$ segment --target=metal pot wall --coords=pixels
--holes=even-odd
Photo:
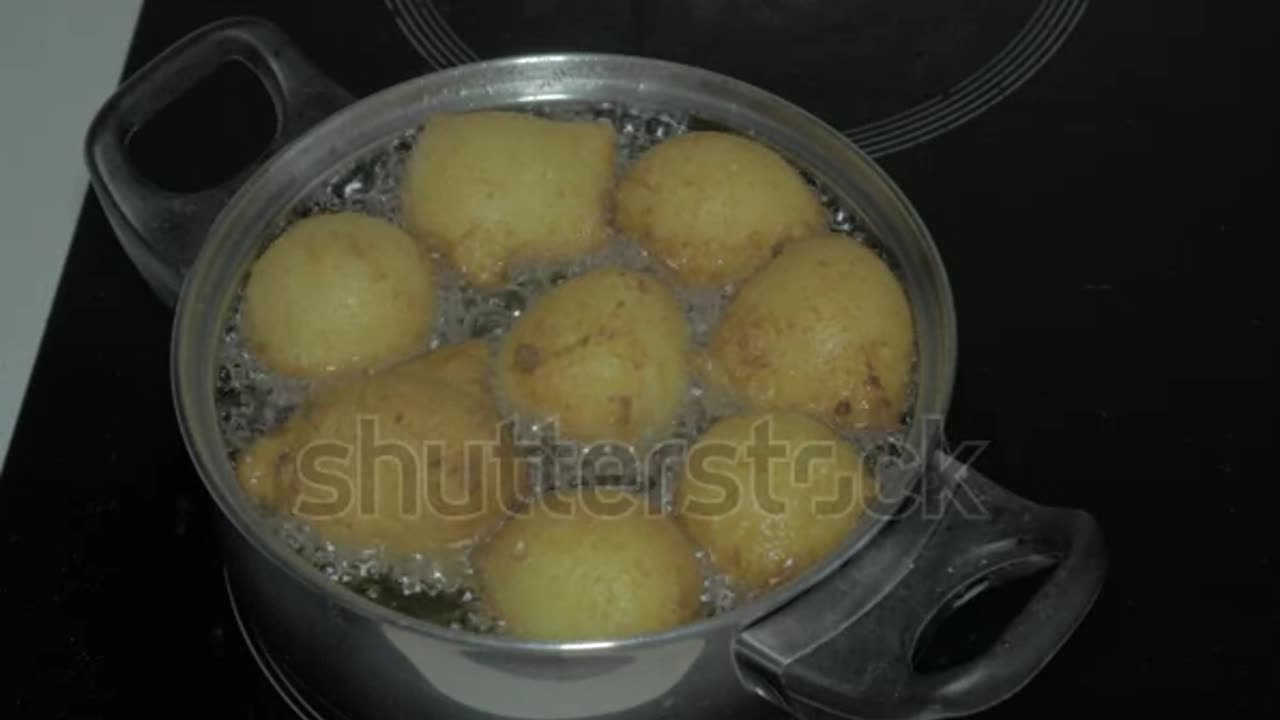
[[[517,57],[473,64],[413,79],[357,102],[322,75],[271,24],[239,17],[206,27],[176,44],[122,85],[93,122],[86,145],[91,178],[125,249],[162,300],[176,306],[172,351],[172,381],[178,418],[194,463],[223,515],[229,569],[243,612],[290,677],[337,715],[387,718],[435,716],[464,718],[743,717],[775,705],[802,717],[919,718],[964,715],[989,707],[1017,691],[1048,661],[1087,613],[1102,584],[1107,555],[1096,523],[1086,512],[1043,507],[1014,496],[945,454],[941,433],[956,368],[956,330],[950,288],[932,239],[908,202],[870,158],[813,116],[757,88],[704,70],[644,58],[574,54]],[[223,321],[268,225],[347,161],[420,123],[428,114],[568,101],[617,103],[683,112],[768,142],[816,177],[862,216],[891,256],[912,301],[919,337],[918,388],[905,460],[884,473],[872,521],[861,524],[840,552],[785,586],[732,611],[664,633],[609,642],[554,645],[471,634],[400,615],[328,580],[275,537],[241,494],[220,436],[213,396]],[[125,146],[132,131],[201,78],[231,59],[245,63],[264,80],[279,113],[278,134],[260,163],[218,188],[187,196],[156,189],[129,164]],[[1046,582],[990,648],[959,666],[928,674],[917,670],[911,658],[923,630],[947,607],[1004,578],[1052,567]]]

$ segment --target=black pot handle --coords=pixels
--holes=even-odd
[[[937,718],[970,715],[1001,702],[1029,682],[1075,631],[1101,590],[1108,557],[1098,523],[1086,512],[1040,506],[1016,496],[943,453],[936,454],[912,504],[836,573],[739,635],[734,652],[745,683],[802,718]],[[959,666],[932,673],[918,672],[912,658],[923,631],[938,613],[994,583],[1053,567],[1047,580],[988,650]]]
[[[126,252],[156,293],[170,308],[176,304],[184,274],[193,262],[214,219],[242,183],[266,158],[321,120],[352,102],[353,98],[318,70],[275,26],[259,18],[243,17],[224,20],[204,27],[178,41],[121,84],[94,118],[86,137],[86,157],[91,182]],[[128,158],[127,145],[132,134],[152,116],[228,61],[241,61],[260,78],[273,101],[277,117],[276,132],[259,160],[217,187],[193,193],[176,193],[159,188],[142,176]]]

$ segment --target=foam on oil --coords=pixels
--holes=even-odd
[[[266,518],[282,540],[331,580],[388,607],[408,615],[475,632],[502,632],[501,622],[486,612],[474,589],[472,569],[465,553],[442,558],[423,555],[395,556],[377,549],[336,547],[295,518],[273,516]],[[554,428],[522,422],[515,426],[517,439],[534,448],[534,477],[542,490],[588,483],[625,486],[649,494],[666,508],[671,508],[680,459],[679,448],[688,446],[713,423],[737,409],[694,383],[681,416],[667,434],[646,445],[642,452],[617,454],[598,446],[565,452],[565,440],[555,437]],[[619,266],[670,279],[669,270],[626,237],[616,236],[604,248],[571,264],[522,268],[499,290],[484,293],[468,285],[442,258],[436,258],[439,269],[439,309],[432,336],[422,352],[469,339],[481,339],[496,345],[520,315],[545,292],[567,280],[601,266]],[[238,295],[226,322],[215,395],[226,448],[232,458],[289,417],[311,390],[310,383],[276,376],[258,363],[243,339]],[[357,211],[400,223],[398,183],[416,134],[415,128],[339,168],[327,182],[269,227],[263,245],[296,220],[322,212]],[[646,112],[611,103],[591,105],[555,104],[523,109],[547,118],[610,121],[618,132],[618,172],[656,143],[702,125],[695,119],[667,112]],[[704,345],[735,288],[730,286],[709,290],[677,290],[697,346]],[[734,608],[742,596],[701,551],[698,558],[704,570],[703,615],[710,616]],[[875,247],[855,214],[806,174],[830,213],[830,228]],[[851,436],[865,450],[875,453],[882,444]]]

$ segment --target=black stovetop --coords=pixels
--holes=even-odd
[[[1263,400],[1273,396],[1274,341],[1267,329],[1271,238],[1246,225],[1248,175],[1270,143],[1246,128],[1255,111],[1247,93],[1244,11],[1215,2],[1077,2],[1073,0],[853,0],[836,4],[811,0],[529,0],[318,4],[301,0],[152,0],[144,6],[126,74],[190,30],[232,14],[257,14],[277,22],[325,70],[357,96],[454,61],[537,50],[610,50],[670,57],[729,72],[795,100],[884,154],[880,161],[916,205],[939,244],[953,284],[961,331],[959,377],[947,434],[953,442],[987,441],[976,467],[1016,492],[1040,502],[1088,508],[1100,518],[1112,550],[1111,575],[1098,606],[1068,645],[1025,690],[985,717],[1070,717],[1173,710],[1258,714],[1275,695],[1276,555],[1263,464],[1272,425]],[[293,717],[250,655],[230,612],[213,535],[214,508],[191,468],[174,420],[168,377],[169,312],[157,302],[121,250],[94,197],[86,199],[0,485],[0,602],[9,620],[3,643],[11,662],[0,676],[0,715],[11,717],[134,717],[146,711],[220,717]],[[228,90],[175,113],[171,130],[159,130],[139,148],[141,163],[179,183],[201,178],[211,160],[237,155],[221,146],[253,135],[248,103]]]

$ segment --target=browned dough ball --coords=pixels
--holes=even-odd
[[[906,293],[889,267],[873,250],[841,234],[825,234],[789,244],[779,257],[741,286],[713,332],[706,355],[711,384],[751,407],[805,411],[844,431],[892,431],[900,428],[913,371],[915,349],[913,316]]]
[[[707,131],[686,133],[656,145],[631,165],[619,185],[617,204],[618,227],[663,260],[689,285],[712,286],[741,281],[769,261],[776,248],[790,241],[819,232],[827,226],[827,216],[815,192],[807,186],[797,170],[772,149],[759,142],[731,133]]]
[[[788,581],[822,561],[844,542],[862,519],[875,486],[859,452],[822,423],[804,414],[756,412],[731,416],[716,423],[697,440],[686,459],[685,470],[677,486],[675,511],[692,538],[709,552],[714,563],[744,589],[754,592]]]
[[[499,419],[491,402],[418,366],[424,361],[414,361],[381,373],[321,389],[279,428],[260,439],[238,458],[237,471],[242,488],[261,505],[305,521],[326,539],[352,549],[382,548],[398,554],[429,553],[464,547],[490,530],[528,494],[526,470],[515,457],[511,438],[500,430]]]
[[[553,641],[580,641],[628,637],[671,629],[697,618],[703,581],[693,545],[670,516],[666,516],[641,497],[618,489],[590,488],[547,494],[511,518],[474,554],[483,599],[504,622],[509,633],[520,638]]]
[[[535,419],[556,421],[561,432],[577,441],[637,443],[665,429],[673,422],[684,403],[690,380],[691,335],[683,310],[671,291],[654,277],[626,269],[601,268],[565,282],[539,298],[506,335],[498,354],[497,379],[498,392],[518,413]]]
[[[316,215],[297,221],[269,245],[250,268],[242,305],[243,327],[249,349],[269,368],[284,375],[314,378],[337,372],[369,369],[402,360],[425,346],[435,317],[436,286],[430,261],[410,236],[386,221],[352,212]]]
[[[409,374],[438,379],[457,389],[469,392],[487,404],[494,405],[490,380],[492,373],[491,349],[484,340],[472,339],[453,344],[442,346],[427,354],[404,364],[400,371]]]
[[[558,121],[515,112],[484,111],[471,113],[433,115],[426,121],[404,171],[402,194],[403,217],[410,230],[450,258],[470,282],[485,289],[499,286],[514,268],[532,264],[569,262],[602,245],[608,238],[608,216],[613,183],[616,136],[611,125],[600,122]]]

